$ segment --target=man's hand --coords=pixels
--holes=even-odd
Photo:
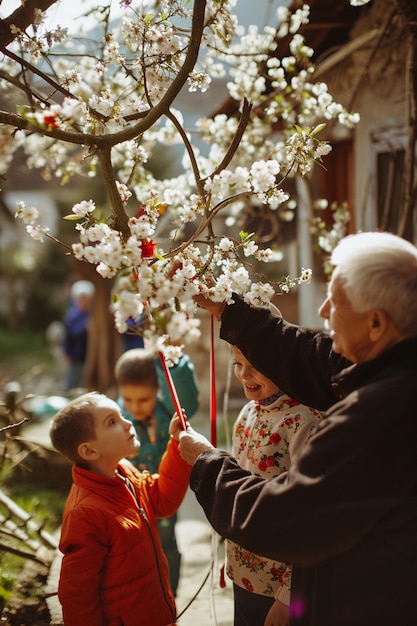
[[[205,309],[219,321],[221,320],[221,316],[226,306],[227,306],[225,302],[215,302],[203,295],[197,295],[193,297],[193,299],[198,307]]]
[[[188,425],[187,431],[181,431],[179,437],[179,452],[184,460],[191,465],[193,465],[200,454],[215,447],[204,436],[197,432]]]

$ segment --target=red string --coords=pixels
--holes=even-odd
[[[180,422],[181,429],[185,431],[187,429],[186,422],[186,417],[179,400],[172,378],[163,353],[160,351],[158,352],[161,362],[166,378],[171,395],[172,400],[177,414],[179,418]]]
[[[210,343],[210,416],[211,438],[211,443],[215,446],[217,446],[217,433],[216,420],[217,416],[216,393],[215,368],[215,359],[214,336],[214,318],[211,314]],[[226,587],[225,572],[225,567],[223,564],[220,568],[219,577],[219,585],[222,589]]]
[[[220,569],[220,573],[219,584],[220,588],[224,588],[226,587],[225,572],[225,567],[223,564]]]
[[[217,436],[216,419],[217,415],[216,398],[215,368],[214,341],[214,318],[211,314],[211,331],[210,354],[210,415],[211,437],[211,442],[216,448],[217,444]]]

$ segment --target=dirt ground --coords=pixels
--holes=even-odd
[[[12,598],[3,610],[1,616],[1,624],[5,626],[45,626],[50,624],[50,617],[47,604],[43,594],[49,572],[49,567],[40,563],[28,560],[25,564],[20,577],[18,587]],[[53,555],[51,551],[50,560],[52,561]]]

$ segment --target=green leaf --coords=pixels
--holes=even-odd
[[[40,125],[36,119],[31,108],[29,106],[23,105],[16,105],[16,109],[18,114],[25,119],[34,125],[38,126],[39,127]]]
[[[242,242],[247,240],[253,237],[255,233],[254,232],[250,233],[246,232],[242,230],[243,231],[240,231],[239,235]]]
[[[74,221],[82,219],[85,216],[81,216],[73,214],[70,214],[63,217],[63,219],[70,221]]]
[[[311,131],[310,136],[314,136],[315,135],[322,131],[326,126],[326,124],[324,123],[318,125]]]

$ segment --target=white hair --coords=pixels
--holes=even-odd
[[[361,313],[376,309],[383,310],[390,318],[399,332],[408,337],[417,336],[417,248],[411,243],[393,234],[385,232],[362,232],[342,239],[332,252],[330,261],[335,267],[335,275],[341,279],[347,296],[354,310]]]
[[[71,297],[76,299],[81,296],[88,296],[90,297],[94,295],[95,289],[94,284],[87,280],[81,280],[74,282],[71,288]]]

